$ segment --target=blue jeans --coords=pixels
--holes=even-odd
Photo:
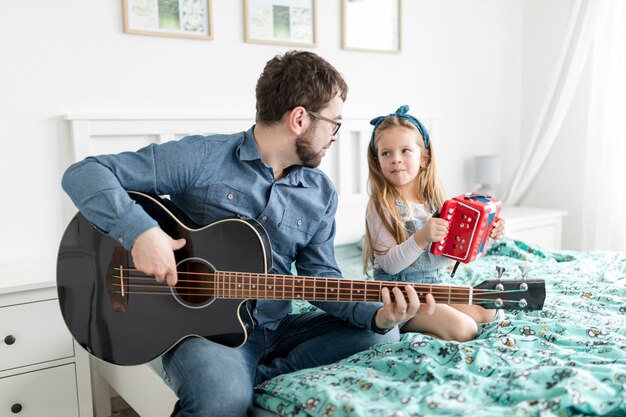
[[[332,363],[368,348],[375,344],[399,341],[399,333],[396,327],[384,336],[365,329],[355,328],[329,314],[321,312],[312,312],[285,316],[275,331],[258,326],[250,333],[247,342],[240,348],[229,348],[201,338],[193,337],[185,340],[163,356],[163,365],[169,383],[180,399],[173,416],[179,417],[202,416],[236,417],[252,415],[254,386],[277,375]]]

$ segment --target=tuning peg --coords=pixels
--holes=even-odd
[[[505,267],[498,265],[496,265],[496,270],[498,275],[498,279],[501,280],[502,280],[502,277],[506,270]]]
[[[526,282],[526,276],[529,272],[531,268],[526,265],[519,265],[519,270],[520,268],[522,281],[520,284],[519,288],[523,291],[527,291],[528,289],[528,285]],[[525,301],[523,299],[519,301]],[[525,307],[525,305],[521,307]]]
[[[505,271],[505,269],[503,266],[497,265],[496,264],[496,269],[498,276],[499,277],[497,277],[500,282],[497,284],[496,283],[495,289],[498,291],[503,291],[504,289],[504,287],[502,283],[502,277]]]
[[[521,276],[523,282],[524,281],[526,280],[526,275],[530,272],[531,268],[529,266],[525,265],[520,265],[518,266],[521,272]]]

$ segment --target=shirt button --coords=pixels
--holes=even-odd
[[[234,197],[235,196],[231,193],[230,192],[227,196],[227,199],[232,200]]]
[[[122,245],[124,243],[124,239],[123,237],[119,237],[118,240]]]
[[[296,223],[297,223],[298,227],[299,226],[302,224],[302,220],[300,219],[298,219]]]
[[[264,221],[268,220],[267,219],[267,216],[264,215],[260,218]]]

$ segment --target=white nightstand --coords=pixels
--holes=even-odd
[[[0,415],[22,417],[89,417],[93,416],[88,354],[75,344],[63,321],[57,299],[55,276],[56,270],[54,262],[21,263],[0,266]]]
[[[541,246],[550,249],[560,249],[562,245],[562,218],[568,214],[563,210],[536,208],[517,206],[503,206],[500,216],[506,220],[505,236],[514,239],[522,240],[527,243]]]

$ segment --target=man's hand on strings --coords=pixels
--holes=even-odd
[[[376,326],[381,329],[387,329],[406,321],[418,314],[432,315],[435,309],[435,299],[430,293],[425,296],[426,303],[421,303],[414,287],[409,284],[404,287],[406,294],[406,298],[399,287],[394,287],[391,291],[385,287],[382,288],[381,293],[382,300],[384,305],[377,311],[375,319]],[[393,292],[394,300],[390,299]]]
[[[131,250],[131,254],[136,268],[147,275],[154,276],[157,282],[161,283],[165,281],[169,287],[173,287],[177,282],[177,276],[176,263],[174,255],[174,251],[183,247],[187,241],[183,238],[174,240],[161,229],[156,227],[143,232],[135,241]]]

